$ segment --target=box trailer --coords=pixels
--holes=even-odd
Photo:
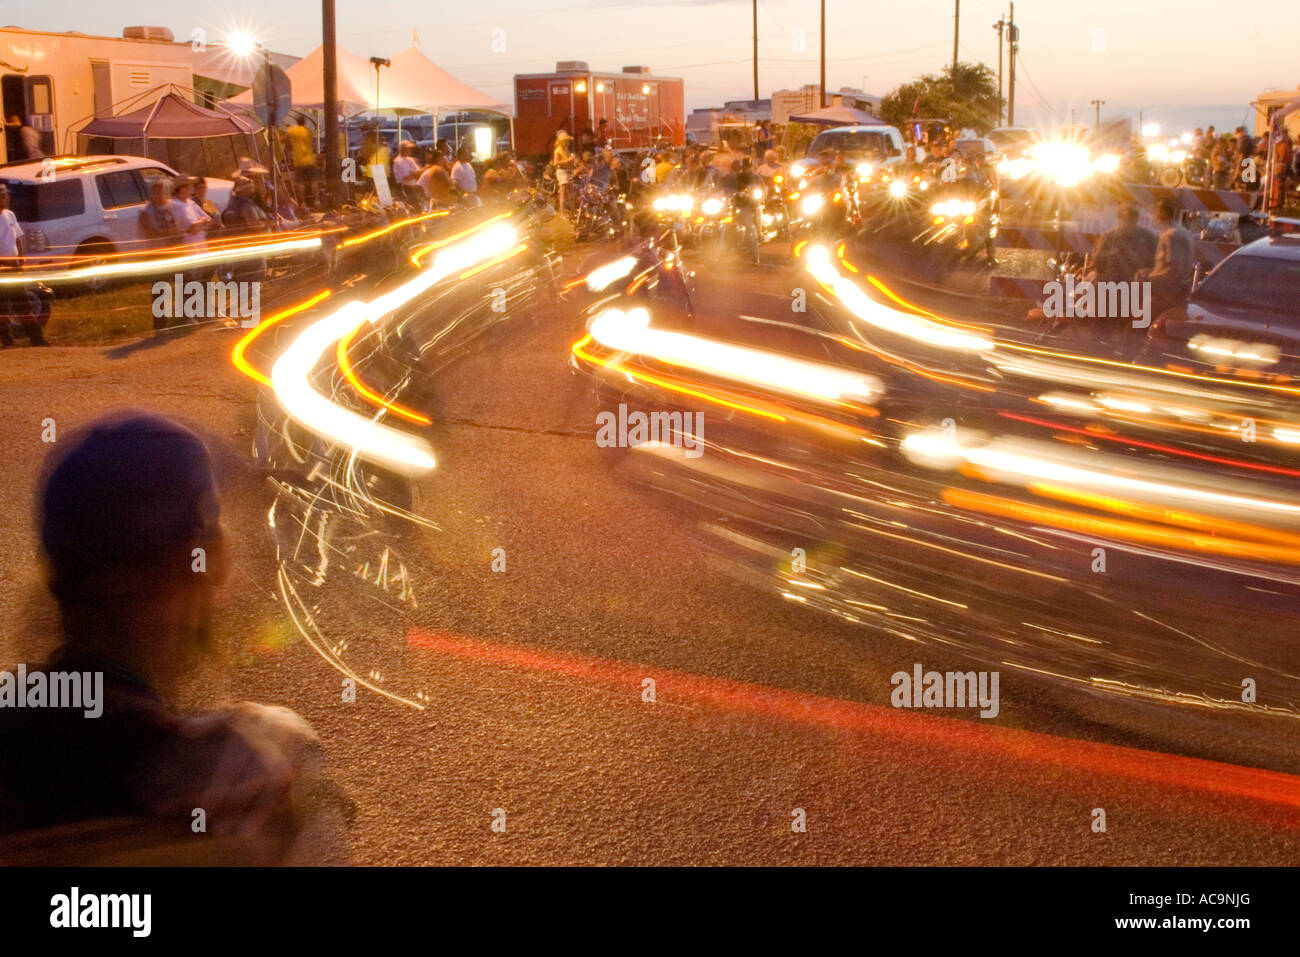
[[[685,110],[683,81],[679,78],[656,76],[646,66],[624,67],[621,73],[591,71],[582,61],[559,62],[554,73],[515,75],[515,121],[514,136],[516,153],[527,156],[547,155],[557,132],[563,128],[580,143],[584,129],[598,130],[600,119],[606,119],[606,131],[612,146],[619,150],[685,145]]]
[[[0,30],[0,91],[6,128],[4,161],[23,159],[17,128],[7,124],[12,116],[39,133],[42,153],[51,156],[71,148],[70,128],[94,116],[111,115],[113,103],[172,82],[187,89],[193,85],[191,45],[174,43],[170,32],[157,28],[127,28],[134,35],[120,38],[71,33],[53,33],[8,27]]]

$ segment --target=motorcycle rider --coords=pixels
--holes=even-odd
[[[737,219],[745,229],[747,241],[752,262],[756,264],[760,261],[758,246],[758,218],[761,200],[754,196],[754,189],[762,190],[764,185],[761,177],[754,172],[752,158],[746,155],[733,160],[729,172],[721,178],[720,186],[731,195],[733,208]]]

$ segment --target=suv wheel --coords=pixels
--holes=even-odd
[[[93,257],[80,265],[87,266],[103,265],[109,261],[108,257],[116,251],[114,245],[106,240],[89,240],[79,245],[76,251],[77,257]],[[104,291],[110,284],[108,277],[98,276],[84,281],[84,288],[89,291],[94,292]]]

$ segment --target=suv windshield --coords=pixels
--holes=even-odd
[[[881,156],[889,155],[890,142],[882,131],[828,131],[817,135],[810,148],[809,154],[814,156],[824,149],[836,149],[846,154],[874,153]]]
[[[4,181],[9,191],[10,206],[19,222],[26,223],[40,222],[81,215],[85,212],[85,198],[81,179],[74,178],[49,182],[30,182],[10,180]]]
[[[1237,255],[1227,260],[1202,284],[1193,297],[1195,301],[1211,301],[1250,309],[1282,313],[1300,317],[1300,298],[1295,293],[1300,287],[1300,258],[1289,260],[1268,257]]]

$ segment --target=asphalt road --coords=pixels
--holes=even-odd
[[[738,579],[699,544],[698,517],[628,481],[619,452],[595,446],[595,405],[565,365],[569,346],[581,331],[562,309],[548,308],[505,326],[440,375],[434,440],[440,467],[419,485],[420,508],[440,529],[413,539],[405,554],[419,602],[408,628],[360,608],[347,638],[360,664],[367,654],[427,701],[423,711],[362,691],[354,704],[341,701],[339,674],[297,636],[274,589],[275,564],[266,518],[273,490],[248,464],[255,390],[227,361],[235,332],[209,329],[149,347],[16,349],[0,355],[5,535],[0,541],[0,660],[35,660],[54,643],[57,623],[34,561],[29,505],[47,417],[63,429],[125,404],[185,417],[228,450],[217,457],[226,491],[225,518],[236,560],[221,614],[221,630],[237,653],[195,684],[194,700],[239,697],[292,706],[317,727],[336,775],[359,803],[354,860],[369,864],[695,863],[1044,864],[1292,864],[1300,858],[1300,778],[1145,750],[1152,742],[1094,722],[1039,688],[1004,680],[1001,715],[992,722],[889,708],[889,674],[916,662],[943,669],[943,657],[822,618]],[[770,265],[740,276],[714,275],[713,302],[738,286],[779,291],[787,278]],[[506,571],[492,571],[493,549],[505,548]],[[1097,808],[1105,810],[1106,831],[1092,830]]]

